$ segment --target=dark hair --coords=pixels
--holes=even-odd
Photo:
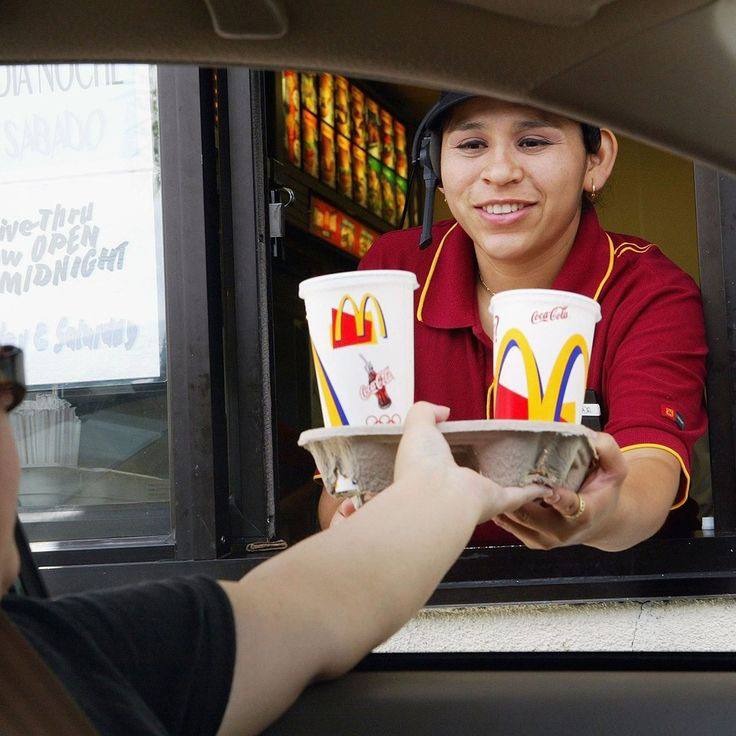
[[[598,152],[601,144],[601,132],[600,128],[586,123],[580,123],[582,130],[582,135],[585,149],[587,153],[594,154]]]

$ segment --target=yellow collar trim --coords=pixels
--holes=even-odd
[[[416,317],[419,322],[423,322],[423,309],[429,287],[446,240],[448,236],[452,233],[459,223],[456,221],[445,234],[442,239],[433,259],[429,272],[421,293],[417,310]],[[606,232],[609,245],[609,262],[607,270],[603,278],[599,284],[593,298],[597,301],[613,270],[615,258],[615,252],[612,240]]]
[[[491,419],[491,404],[493,395],[493,391],[495,379],[494,379],[489,386],[487,390],[486,407],[486,419]]]
[[[423,287],[418,306],[416,317],[419,322],[423,322],[422,312],[428,289],[431,281],[440,255],[447,238],[458,225],[457,220],[445,234],[442,239],[433,260],[425,283]]]
[[[616,247],[615,254],[618,259],[623,253],[630,251],[639,254],[644,254],[654,245],[651,243],[644,246],[628,242],[622,242]]]
[[[597,301],[613,270],[615,257],[615,251],[611,237],[606,233],[609,245],[609,263],[608,268],[595,293],[593,299]]]

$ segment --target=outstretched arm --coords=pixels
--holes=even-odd
[[[347,520],[302,542],[253,570],[238,583],[222,583],[231,600],[236,620],[237,644],[236,666],[230,698],[220,734],[257,733],[283,712],[312,681],[341,675],[406,622],[423,605],[466,544],[477,524],[503,512],[513,510],[543,493],[539,488],[523,489],[503,488],[470,470],[458,467],[434,422],[446,419],[449,410],[420,402],[409,413],[396,461],[394,483]]]

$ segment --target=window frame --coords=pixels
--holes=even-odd
[[[192,249],[189,243],[212,241],[205,222],[203,173],[211,164],[203,147],[202,112],[200,105],[200,69],[194,66],[159,65],[157,69],[160,136],[162,208],[164,237],[164,280],[166,299],[167,348],[167,388],[171,533],[31,543],[34,558],[40,567],[120,564],[169,559],[184,560],[214,558],[217,536],[215,518],[213,428],[211,354],[217,350],[210,340],[209,304],[212,299],[208,281],[207,249]],[[145,526],[146,507],[143,503],[137,513]]]
[[[275,538],[276,478],[274,425],[274,400],[271,382],[273,330],[269,320],[271,286],[270,243],[267,213],[266,132],[266,106],[263,74],[243,68],[229,68],[218,72],[220,93],[219,162],[222,199],[222,253],[223,295],[225,302],[225,371],[229,473],[229,533],[226,540],[232,553],[247,553],[252,543],[268,546]]]

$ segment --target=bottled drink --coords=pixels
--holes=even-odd
[[[375,394],[378,402],[379,408],[384,409],[390,407],[392,403],[382,378],[379,378],[372,364],[361,355],[362,360],[363,359],[368,376],[369,391]]]

